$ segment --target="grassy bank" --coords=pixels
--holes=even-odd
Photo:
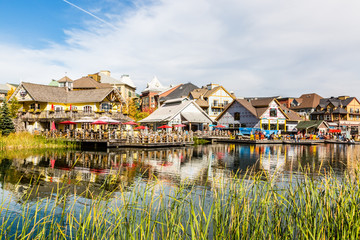
[[[90,191],[79,196],[59,191],[47,197],[31,203],[27,197],[36,193],[36,188],[27,191],[16,211],[17,213],[12,212],[5,199],[1,205],[0,238],[28,239],[32,238],[39,239],[360,239],[360,201],[359,178],[346,176],[342,181],[331,176],[324,176],[319,180],[315,180],[308,176],[300,180],[292,180],[291,184],[277,184],[271,181],[262,181],[258,176],[235,179],[229,182],[219,182],[205,189],[184,184],[175,188],[157,183],[139,184],[129,191],[123,191],[120,186],[116,193],[103,192],[95,197]]]
[[[210,141],[196,137],[194,137],[193,140],[195,145],[200,145],[209,143]]]
[[[47,139],[41,136],[31,134],[27,132],[21,132],[17,133],[12,133],[7,136],[0,136],[0,151],[8,150],[27,149],[31,149],[46,148],[50,149],[55,148],[75,148],[75,144],[64,139]]]

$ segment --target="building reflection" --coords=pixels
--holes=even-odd
[[[51,193],[53,187],[61,183],[81,193],[89,189],[100,192],[101,186],[110,191],[114,190],[120,185],[125,188],[130,187],[137,181],[151,181],[158,180],[176,185],[186,181],[201,185],[210,184],[220,178],[229,178],[237,174],[252,174],[265,173],[269,175],[286,176],[290,174],[300,174],[306,170],[310,173],[315,174],[323,173],[332,170],[337,174],[342,174],[346,171],[354,175],[354,169],[358,169],[360,153],[360,146],[334,145],[330,144],[310,146],[292,145],[247,145],[225,144],[213,144],[189,147],[160,149],[120,149],[115,151],[103,152],[76,151],[64,152],[49,151],[44,154],[31,156],[24,158],[2,159],[0,165],[0,179],[3,189],[18,192],[24,191],[30,184],[39,181],[40,185],[39,190],[44,196]]]

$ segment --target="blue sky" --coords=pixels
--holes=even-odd
[[[86,13],[62,0],[0,0],[0,68],[1,74],[0,83],[10,82],[17,83],[21,81],[47,84],[53,79],[59,79],[66,74],[73,79],[102,70],[110,70],[115,79],[124,74],[129,74],[140,92],[155,75],[165,85],[190,82],[200,86],[210,83],[220,83],[238,96],[298,96],[304,93],[316,92],[324,97],[342,95],[358,96],[360,69],[357,65],[360,61],[360,30],[358,26],[360,19],[360,2],[356,0],[341,2],[334,0],[307,0],[299,1],[277,0],[273,1],[261,0],[137,0],[130,1],[110,0],[68,0],[91,14]]]
[[[62,0],[14,0],[8,1],[4,0],[0,0],[0,17],[5,20],[0,22],[0,26],[1,42],[11,42],[32,48],[43,48],[48,46],[49,42],[54,42],[64,44],[67,36],[63,33],[65,29],[80,29],[84,30],[87,27],[83,24],[88,21],[94,21],[94,17],[74,7]],[[120,14],[125,12],[132,8],[133,4],[129,1],[118,1],[80,0],[68,1],[91,12],[102,19],[112,21],[106,16],[115,13]]]

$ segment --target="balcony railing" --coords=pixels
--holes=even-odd
[[[213,103],[212,106],[212,108],[224,108],[224,104],[222,103]]]
[[[25,121],[56,120],[77,120],[83,117],[91,117],[95,119],[96,119],[102,116],[108,116],[114,119],[119,120],[127,118],[122,114],[122,113],[114,111],[105,112],[105,111],[94,112],[74,111],[44,111],[38,112],[40,111],[28,112],[22,112],[20,118]]]

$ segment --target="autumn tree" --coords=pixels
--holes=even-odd
[[[13,97],[9,102],[10,97],[14,94],[15,90],[15,88],[11,88],[7,93],[6,100],[8,101],[9,107],[10,116],[13,118],[15,118],[17,115],[18,110],[20,109],[21,105],[16,98],[17,97]]]

